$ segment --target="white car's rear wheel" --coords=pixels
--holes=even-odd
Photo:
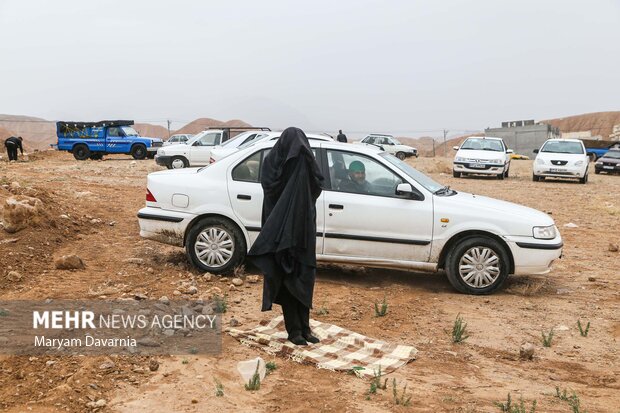
[[[242,262],[245,257],[246,251],[246,245],[243,236],[237,226],[225,218],[213,217],[207,217],[199,221],[191,228],[187,238],[186,249],[188,256],[193,265],[201,270],[217,274],[229,272]]]
[[[448,279],[459,292],[478,295],[492,293],[503,284],[509,273],[509,257],[504,246],[494,239],[483,236],[477,236],[463,239],[456,244],[448,254],[445,267]]]
[[[177,169],[184,168],[188,166],[188,163],[186,159],[180,156],[176,156],[174,157],[173,157],[170,163],[171,170],[172,169]]]

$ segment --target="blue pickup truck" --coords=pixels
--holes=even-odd
[[[599,140],[581,139],[583,141],[587,154],[592,162],[605,155],[610,149],[615,148],[620,148],[620,142],[615,142],[603,140]]]
[[[72,152],[76,160],[101,159],[106,154],[130,154],[136,159],[154,158],[158,148],[163,145],[163,140],[156,138],[142,137],[131,127],[135,122],[128,120],[110,120],[97,122],[67,122],[63,121],[57,122],[57,135],[58,139],[57,150]]]

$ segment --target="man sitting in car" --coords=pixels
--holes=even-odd
[[[360,161],[357,160],[350,163],[348,170],[348,179],[343,180],[339,186],[340,191],[366,194],[370,193],[371,189],[370,184],[366,180],[365,169],[365,165]]]

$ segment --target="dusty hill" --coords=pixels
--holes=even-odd
[[[132,126],[141,136],[168,139],[168,132],[167,128],[159,125],[155,125],[147,123],[137,123]]]
[[[33,149],[45,149],[49,148],[49,144],[56,142],[56,127],[55,122],[46,120],[41,118],[15,115],[0,115],[0,127],[10,130],[14,135],[23,137],[25,145]]]
[[[209,118],[200,118],[191,122],[179,129],[174,132],[177,133],[188,133],[195,134],[202,131],[207,128],[212,127],[247,127],[251,126],[251,125],[243,121],[235,119],[231,120],[225,122]]]
[[[611,111],[607,112],[600,112],[590,113],[554,119],[544,120],[539,122],[549,124],[559,128],[561,132],[591,131],[593,136],[602,135],[603,139],[609,139],[613,126],[620,123],[620,111]]]

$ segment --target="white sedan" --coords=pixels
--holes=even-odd
[[[582,141],[577,139],[549,139],[544,143],[540,149],[534,150],[537,155],[533,164],[533,181],[538,181],[543,180],[548,177],[553,178],[577,178],[581,184],[586,184],[588,180],[589,157]]]
[[[509,274],[543,274],[549,271],[553,261],[560,257],[563,245],[561,237],[551,217],[537,210],[511,203],[452,190],[439,184],[399,159],[376,148],[315,140],[309,141],[325,177],[324,189],[317,201],[317,259],[327,262],[436,272],[444,268],[450,282],[458,291],[473,294],[491,293],[501,286]],[[204,168],[162,171],[148,174],[146,204],[138,213],[141,237],[185,248],[190,262],[200,270],[215,273],[229,272],[242,263],[248,250],[260,231],[263,194],[260,182],[260,165],[275,141],[266,141],[237,152]],[[353,162],[358,173],[348,173],[348,169]],[[362,163],[364,174],[358,172]],[[366,182],[360,182],[362,175]]]

